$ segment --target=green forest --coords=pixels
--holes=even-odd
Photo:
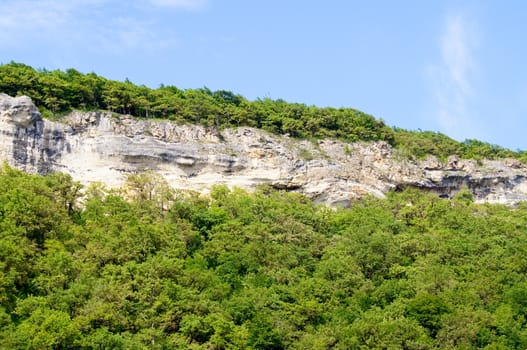
[[[413,190],[387,194],[387,199],[365,198],[354,203],[350,209],[319,206],[299,194],[276,191],[264,186],[252,193],[220,186],[214,187],[209,196],[171,190],[161,178],[152,173],[130,175],[122,189],[111,191],[96,183],[85,189],[65,174],[30,175],[3,165],[0,171],[0,349],[526,349],[527,341],[527,204],[511,208],[500,205],[474,204],[470,191],[462,190],[451,201]]]
[[[463,158],[488,159],[508,157],[515,158],[527,163],[527,151],[512,151],[499,146],[476,140],[456,141],[443,134],[429,131],[413,131],[390,127],[372,116],[351,108],[318,107],[266,98],[250,101],[238,94],[226,90],[212,91],[207,88],[182,90],[174,86],[161,86],[156,89],[136,85],[128,80],[123,82],[106,79],[94,73],[83,74],[74,69],[48,71],[44,69],[36,69],[20,63],[0,64],[0,91],[12,96],[25,95],[31,97],[45,117],[54,118],[74,109],[87,110],[106,110],[122,114],[128,114],[141,118],[158,118],[169,119],[179,123],[194,123],[218,129],[229,127],[246,126],[261,128],[276,134],[285,134],[299,138],[336,138],[347,142],[366,141],[385,141],[399,149],[404,156],[411,158],[422,158],[430,154],[442,160],[453,154]]]

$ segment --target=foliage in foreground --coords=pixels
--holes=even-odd
[[[108,110],[141,118],[162,118],[184,123],[193,123],[215,128],[246,126],[261,128],[277,134],[286,134],[300,138],[336,138],[347,142],[366,141],[385,141],[403,151],[405,156],[421,158],[429,154],[445,159],[454,154],[464,158],[493,158],[513,157],[527,162],[527,152],[516,152],[494,145],[476,140],[456,141],[443,134],[431,132],[410,131],[398,128],[392,129],[372,116],[351,108],[340,108],[308,106],[300,103],[289,103],[283,100],[259,99],[251,102],[238,94],[226,90],[212,91],[206,88],[181,90],[174,86],[162,86],[156,89],[135,85],[129,81],[122,82],[106,79],[93,73],[83,74],[73,69],[62,71],[36,70],[23,64],[13,63],[0,65],[0,91],[13,96],[22,95],[30,96],[46,117],[50,117],[75,109]]]
[[[315,205],[300,195],[262,189],[253,194],[216,186],[209,197],[171,192],[158,177],[133,175],[120,195],[95,186],[87,190],[79,206],[79,186],[60,173],[46,177],[28,175],[4,166],[0,175],[0,349],[439,349],[523,349],[527,347],[527,205],[511,209],[502,206],[473,204],[467,192],[450,201],[412,191],[390,194],[387,200],[367,199],[356,203],[351,209],[333,209]]]

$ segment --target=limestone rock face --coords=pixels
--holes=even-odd
[[[251,189],[264,183],[276,188],[302,193],[319,203],[347,206],[354,200],[369,193],[382,198],[387,191],[414,187],[446,197],[452,197],[464,186],[469,187],[478,202],[496,202],[511,205],[527,199],[527,169],[519,162],[512,160],[478,162],[451,157],[444,164],[432,157],[422,161],[411,161],[401,156],[385,142],[347,144],[336,140],[301,141],[284,136],[272,135],[261,130],[244,127],[219,131],[192,125],[178,125],[168,121],[139,120],[125,115],[115,116],[107,112],[73,112],[58,122],[43,120],[28,97],[13,98],[0,93],[0,157],[11,165],[26,171],[44,174],[59,171],[71,174],[73,178],[85,184],[96,181],[102,182],[111,187],[121,186],[129,174],[151,169],[163,176],[174,188],[207,191],[212,185],[223,184]]]
[[[0,94],[0,159],[7,161],[9,164],[26,171],[30,172],[47,173],[56,169],[58,165],[57,161],[66,147],[66,136],[63,131],[64,128],[49,128],[32,102],[30,98],[24,96],[13,98],[5,94]]]
[[[29,97],[23,96],[13,98],[3,93],[0,93],[0,117],[3,121],[12,123],[17,126],[23,127],[27,127],[31,124],[42,119],[41,115]]]

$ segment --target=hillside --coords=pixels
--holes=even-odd
[[[0,173],[0,349],[479,349],[527,349],[527,169],[524,152],[515,152],[474,140],[460,143],[438,133],[409,131],[389,127],[373,117],[352,109],[320,108],[269,100],[250,101],[229,92],[140,87],[70,70],[47,72],[14,63],[0,66]]]
[[[173,191],[156,176],[130,175],[122,194],[94,185],[82,196],[78,185],[62,173],[43,177],[3,167],[0,171],[0,347],[4,349],[427,349],[523,349],[527,347],[526,312],[527,279],[525,257],[527,246],[527,207],[523,204],[514,209],[498,205],[474,205],[470,193],[463,191],[450,201],[413,190],[390,194],[385,200],[369,198],[356,202],[352,209],[333,209],[316,205],[300,195],[263,188],[253,193],[216,186],[209,197]]]

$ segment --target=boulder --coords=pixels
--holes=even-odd
[[[11,97],[5,93],[0,93],[0,119],[14,124],[21,127],[27,127],[37,121],[41,120],[42,118],[40,113],[29,97],[25,96]]]

